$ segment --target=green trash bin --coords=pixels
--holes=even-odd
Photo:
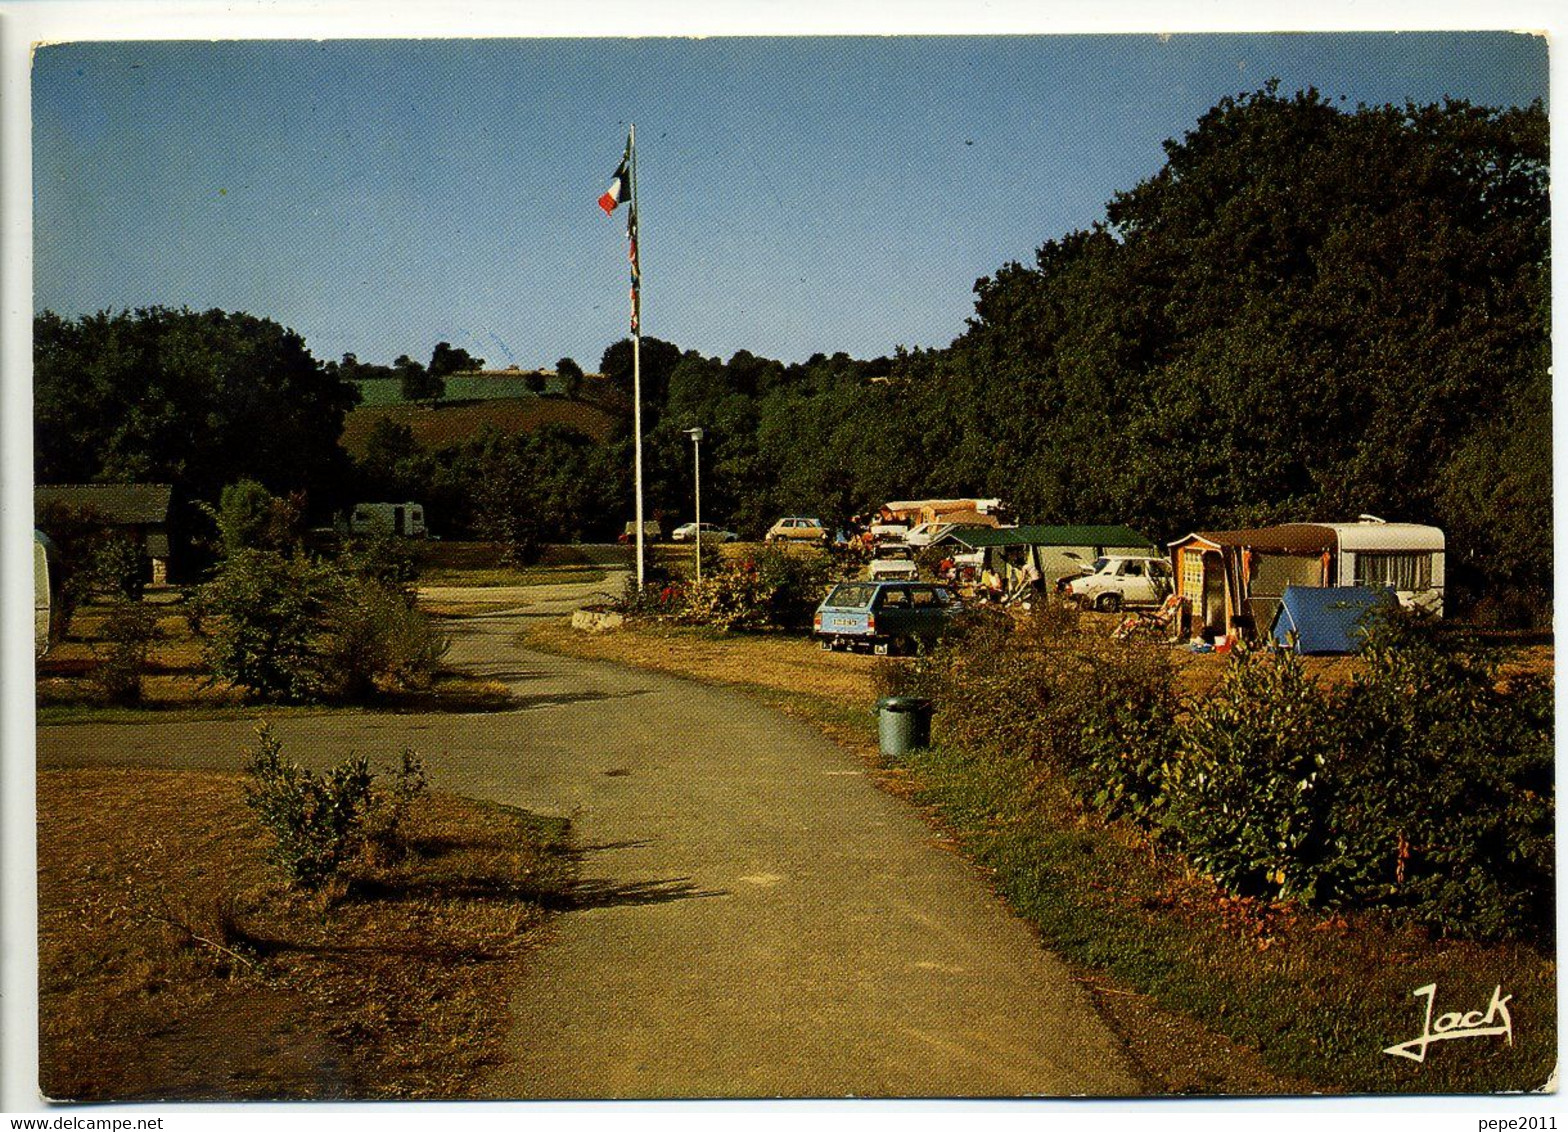
[[[880,700],[877,705],[881,755],[890,758],[898,758],[908,754],[911,750],[929,745],[932,705],[930,701],[919,697],[905,696],[892,696]]]

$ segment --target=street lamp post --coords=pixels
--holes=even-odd
[[[701,566],[700,453],[700,444],[705,432],[700,426],[684,430],[692,438],[694,446],[695,529],[696,565],[696,581],[700,584],[702,578]]]

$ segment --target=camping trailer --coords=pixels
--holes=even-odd
[[[356,503],[347,517],[347,533],[354,535],[384,534],[399,537],[424,538],[427,533],[422,506],[417,503]]]
[[[33,584],[35,600],[35,655],[42,658],[47,652],[51,643],[53,596],[53,588],[57,583],[54,569],[52,544],[43,533],[35,530],[33,545]]]
[[[1190,636],[1234,639],[1268,632],[1287,587],[1368,586],[1392,588],[1402,605],[1442,616],[1445,569],[1444,534],[1439,528],[1417,524],[1385,522],[1370,515],[1351,523],[1296,523],[1264,528],[1195,532],[1169,544],[1175,573],[1176,593],[1186,600]]]

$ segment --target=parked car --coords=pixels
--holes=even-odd
[[[788,516],[782,518],[770,527],[765,536],[765,541],[770,543],[787,542],[804,542],[827,543],[828,533],[820,519],[800,516]]]
[[[890,542],[881,544],[876,548],[876,556],[870,563],[867,569],[867,577],[872,580],[914,580],[918,574],[914,548],[902,543]]]
[[[874,542],[879,543],[887,541],[904,541],[910,530],[910,524],[901,520],[879,520],[872,523],[869,528],[869,532]]]
[[[657,541],[661,537],[662,531],[661,524],[655,520],[645,520],[643,524],[643,537],[645,543]],[[623,533],[616,540],[622,544],[630,544],[635,541],[637,526],[636,522],[626,522]]]
[[[738,537],[737,533],[721,528],[716,524],[705,522],[700,525],[703,541],[724,542],[736,541]],[[671,542],[690,542],[696,539],[698,523],[687,523],[679,526],[670,534]]]
[[[912,650],[918,643],[932,643],[946,630],[953,616],[962,606],[949,587],[933,583],[863,581],[839,583],[829,594],[814,615],[814,629],[823,649],[870,651],[880,656]]]
[[[1108,556],[1097,560],[1099,565],[1095,572],[1072,579],[1066,586],[1066,597],[1084,607],[1106,612],[1135,607],[1158,607],[1173,590],[1174,583],[1171,565],[1163,559],[1146,557]]]

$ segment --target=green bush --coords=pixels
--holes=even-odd
[[[318,685],[327,698],[361,700],[379,689],[404,690],[428,686],[450,643],[433,628],[428,618],[413,606],[407,594],[369,577],[341,573],[332,575],[323,610],[324,631],[315,643]]]
[[[967,612],[940,646],[905,669],[901,690],[930,697],[937,705],[942,740],[972,751],[1024,758],[1059,777],[1083,805],[1096,807],[1109,816],[1127,816],[1148,829],[1159,821],[1165,770],[1174,756],[1179,700],[1167,651],[1140,641],[1119,642],[1081,632],[1075,610],[1048,602],[1023,622],[987,606]]]
[[[370,579],[392,589],[405,590],[419,577],[419,562],[407,539],[382,532],[349,539],[344,544],[338,563],[341,569],[353,574]]]
[[[131,601],[139,601],[143,595],[149,571],[149,560],[141,546],[130,538],[110,536],[103,539],[91,553],[85,580],[89,589]]]
[[[223,562],[199,596],[205,656],[216,678],[227,680],[264,700],[361,699],[380,689],[397,690],[427,686],[448,646],[405,592],[370,577],[296,554],[242,548]]]
[[[1376,626],[1350,685],[1325,689],[1308,678],[1294,654],[1256,655],[1239,660],[1181,728],[1181,756],[1167,789],[1171,820],[1191,860],[1233,891],[1324,906],[1384,908],[1445,933],[1480,938],[1550,938],[1553,883],[1553,725],[1551,684],[1534,676],[1499,684],[1497,659],[1441,628],[1400,617]]]
[[[1181,753],[1168,786],[1170,817],[1192,862],[1236,893],[1274,898],[1298,897],[1310,903],[1328,895],[1331,875],[1357,868],[1333,830],[1331,782],[1324,775],[1336,759],[1343,737],[1333,698],[1308,677],[1300,658],[1292,652],[1240,657],[1228,667],[1217,688],[1196,704],[1181,730]]]
[[[376,776],[365,756],[352,756],[319,775],[284,757],[281,742],[265,722],[257,727],[257,747],[248,751],[245,801],[274,837],[272,858],[298,886],[314,891],[368,847],[383,852],[400,849],[399,830],[407,809],[429,788],[423,768],[415,753],[405,748],[389,787],[376,789]]]
[[[121,598],[116,604],[104,623],[102,632],[108,643],[107,652],[92,671],[91,679],[103,696],[114,703],[131,704],[141,701],[142,679],[147,669],[150,649],[159,634],[154,612],[138,601]]]
[[[937,741],[997,767],[1026,762],[1102,817],[1129,820],[1237,894],[1327,907],[1382,908],[1446,933],[1482,938],[1550,939],[1553,884],[1553,701],[1551,681],[1533,676],[1499,682],[1498,657],[1440,627],[1402,616],[1375,624],[1349,684],[1320,686],[1295,653],[1240,653],[1211,693],[1187,703],[1178,695],[1168,648],[1080,633],[1072,613],[1047,605],[1024,621],[985,608],[967,613],[940,646],[911,663],[878,667],[880,691],[924,695],[935,701]]]
[[[215,678],[228,681],[264,700],[309,700],[322,691],[316,644],[332,584],[328,569],[297,553],[290,555],[242,547],[227,557],[201,592],[205,659]]]
[[[1488,937],[1551,938],[1554,882],[1554,698],[1550,679],[1518,675],[1505,683],[1499,680],[1499,655],[1438,626],[1402,618],[1379,627],[1371,635],[1363,664],[1340,700],[1346,734],[1335,818],[1340,835],[1363,863],[1352,895],[1361,902],[1393,907],[1439,930]]]

